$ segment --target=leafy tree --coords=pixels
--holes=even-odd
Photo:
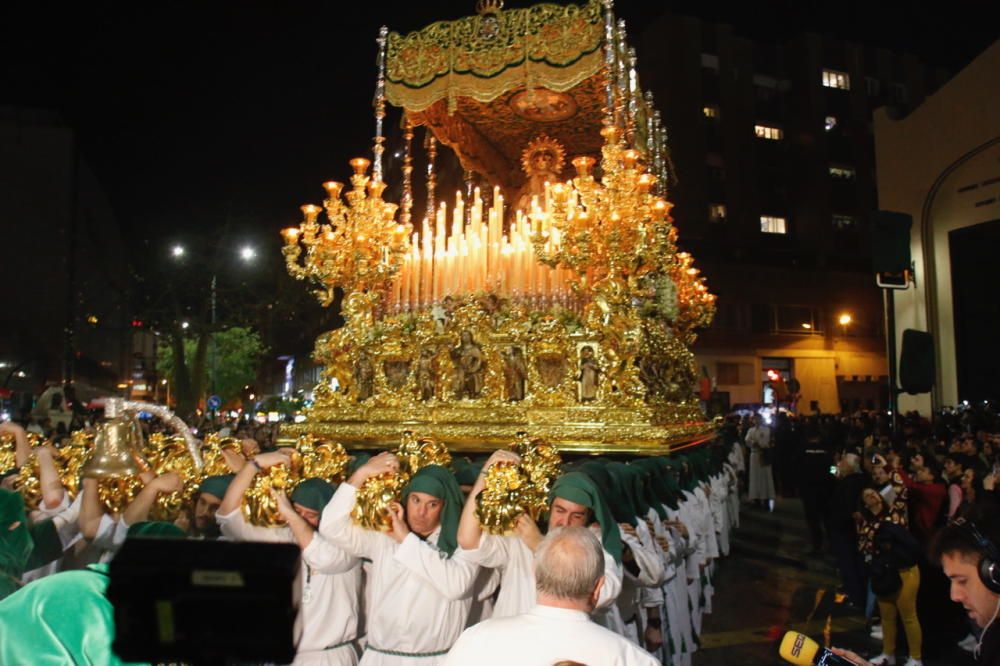
[[[245,385],[254,382],[260,360],[267,351],[258,333],[248,328],[235,326],[212,333],[186,337],[182,339],[181,357],[185,362],[180,364],[176,362],[179,356],[173,344],[159,347],[158,366],[170,377],[173,387],[181,387],[184,374],[190,395],[183,395],[184,403],[179,388],[175,388],[180,414],[187,414],[211,386],[211,378],[213,367],[211,346],[214,338],[215,348],[215,392],[225,401],[238,397]]]
[[[281,250],[281,239],[272,220],[249,214],[211,209],[200,212],[198,219],[204,222],[195,230],[174,230],[140,242],[133,250],[131,292],[133,316],[143,321],[159,338],[160,346],[169,348],[172,393],[178,413],[186,417],[210,389],[213,334],[238,326],[255,332],[262,347],[275,355],[307,356],[319,334],[340,325],[339,302],[329,308],[321,308],[307,288],[287,274]],[[216,336],[216,391],[224,399],[228,380],[224,377],[222,339]],[[255,376],[234,381],[237,391],[247,384],[257,384]],[[248,259],[242,251],[253,247],[253,253]],[[213,218],[226,220],[221,224],[210,224]]]

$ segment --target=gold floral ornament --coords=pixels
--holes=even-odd
[[[251,524],[259,526],[272,527],[282,523],[276,500],[272,495],[271,490],[281,491],[289,496],[302,479],[302,457],[296,450],[289,453],[290,465],[281,464],[273,465],[264,472],[257,474],[252,485],[245,493],[241,507],[245,519]]]
[[[563,463],[556,447],[542,438],[523,436],[513,445],[513,451],[521,456],[521,465],[527,472],[535,495],[533,507],[538,509],[538,513],[532,513],[532,518],[537,518],[540,512],[546,507],[551,483],[559,474],[559,467]]]
[[[0,436],[0,474],[5,474],[16,468],[16,442],[13,434],[5,433]]]
[[[527,512],[530,504],[529,493],[530,480],[522,466],[509,462],[501,461],[494,464],[487,470],[484,489],[477,498],[476,514],[484,530],[491,534],[504,534],[513,531],[519,516]]]
[[[40,480],[40,470],[38,461],[34,451],[38,447],[49,443],[39,435],[34,433],[26,433],[32,452],[27,460],[14,475],[13,482],[13,490],[22,495],[26,508],[30,511],[38,508],[42,498]],[[58,472],[63,476],[58,453],[54,460]],[[13,469],[14,461],[12,457],[10,469]]]
[[[21,495],[24,501],[25,507],[29,512],[38,508],[42,499],[39,464],[36,456],[33,452],[27,461],[18,471],[13,481],[13,489]]]
[[[396,453],[400,461],[400,469],[411,476],[424,466],[431,465],[437,465],[448,468],[451,464],[452,460],[450,452],[445,444],[428,437],[416,437],[412,431],[405,431],[402,436],[402,441]]]
[[[487,471],[484,490],[477,499],[477,516],[484,529],[490,534],[505,534],[513,530],[519,517],[525,513],[536,521],[547,506],[549,490],[553,479],[558,475],[561,459],[556,448],[543,439],[520,433],[518,438],[510,448],[522,458],[520,464],[505,462],[494,463]]]
[[[178,474],[183,482],[181,489],[171,493],[159,495],[150,513],[152,520],[173,522],[190,505],[204,476],[198,469],[187,446],[185,438],[181,436],[171,437],[158,433],[149,436],[146,457],[152,469],[158,476],[171,472]]]
[[[344,473],[350,460],[349,456],[342,445],[336,442],[322,440],[310,435],[303,435],[299,440],[296,447],[302,459],[302,478],[319,478],[332,483],[338,483],[343,481]]]
[[[5,474],[15,469],[16,465],[16,439],[12,433],[0,434],[0,474]],[[37,434],[28,432],[26,434],[29,444],[32,448],[43,444],[43,438]]]
[[[109,514],[118,515],[132,502],[144,485],[138,476],[129,476],[125,477],[107,477],[98,479],[98,496],[101,503]]]
[[[333,301],[335,287],[341,287],[346,295],[356,292],[382,293],[387,289],[409,247],[410,224],[396,224],[394,217],[398,205],[383,201],[382,194],[387,184],[366,174],[370,161],[361,157],[349,161],[355,173],[351,177],[352,189],[342,196],[343,184],[335,181],[323,183],[328,195],[324,205],[327,223],[318,222],[318,218],[323,209],[312,204],[301,206],[304,218],[300,225],[282,230],[285,243],[283,251],[289,273],[298,280],[307,280],[319,286],[315,293],[322,306],[329,306]]]
[[[389,509],[390,504],[401,500],[402,491],[412,476],[424,466],[434,464],[446,467],[450,466],[452,458],[450,453],[445,445],[430,438],[416,437],[412,431],[405,431],[402,436],[402,441],[396,452],[400,462],[399,472],[381,474],[366,480],[358,490],[355,505],[351,515],[355,523],[367,529],[386,531],[392,527]]]
[[[69,444],[65,444],[59,451],[58,461],[61,481],[71,500],[75,499],[80,489],[80,480],[82,467],[88,459],[94,446],[95,435],[81,430],[72,433]]]
[[[223,454],[226,450],[244,459],[241,440],[234,437],[222,437],[214,433],[206,436],[203,442],[201,453],[203,461],[202,473],[204,477],[230,474],[234,471],[229,467]]]

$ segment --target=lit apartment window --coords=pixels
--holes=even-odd
[[[874,97],[879,95],[880,91],[880,82],[876,77],[866,76],[865,79],[866,86],[866,90],[868,95]]]
[[[824,125],[825,131],[829,132],[833,130],[837,127],[838,121],[835,116],[826,116],[825,118]]]
[[[778,234],[786,234],[786,218],[773,216],[760,216],[761,233]]]
[[[769,140],[781,140],[783,137],[783,131],[777,127],[757,124],[759,125],[755,125],[755,135],[759,138]]]
[[[833,226],[839,230],[846,230],[855,228],[857,224],[857,218],[850,215],[834,214],[832,217]]]
[[[717,223],[725,222],[726,216],[726,208],[725,204],[709,204],[709,218],[710,222]]]
[[[822,82],[824,87],[845,90],[850,90],[850,77],[848,73],[827,69],[822,70]]]
[[[707,105],[703,107],[703,117],[710,119],[718,119],[720,115],[720,111],[718,106],[712,105]]]
[[[840,165],[831,165],[829,168],[829,175],[834,178],[843,179],[854,179],[856,176],[856,172],[853,167]]]

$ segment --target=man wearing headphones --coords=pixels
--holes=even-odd
[[[940,560],[943,569],[951,582],[950,599],[961,604],[971,618],[982,630],[975,652],[976,663],[991,666],[1000,666],[1000,547],[1000,522],[995,518],[996,512],[982,511],[976,515],[951,521],[938,533],[933,546],[934,558]],[[851,651],[834,649],[834,652],[849,659],[860,666],[869,664]]]

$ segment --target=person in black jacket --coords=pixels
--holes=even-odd
[[[829,503],[833,492],[834,478],[830,473],[834,463],[833,458],[822,439],[819,424],[812,418],[806,425],[804,435],[804,448],[798,460],[797,471],[801,486],[799,492],[803,505],[806,519],[810,532],[812,548],[809,554],[815,556],[822,554],[824,531],[829,531],[827,520],[829,516]]]
[[[868,483],[868,476],[862,471],[860,457],[853,453],[844,453],[837,464],[837,477],[830,502],[829,521],[829,534],[831,550],[836,562],[844,590],[852,604],[859,608],[865,608],[867,580],[864,569],[864,561],[859,551],[856,524],[858,501],[862,490]]]

